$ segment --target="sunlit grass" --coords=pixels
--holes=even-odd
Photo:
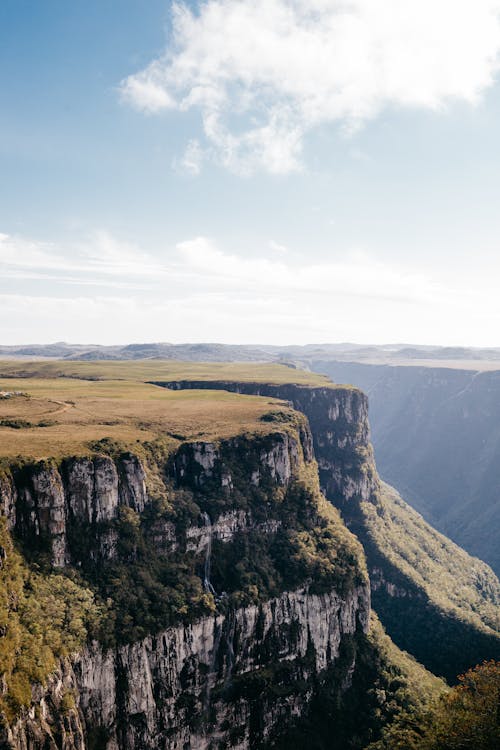
[[[325,379],[302,371],[274,365],[199,364],[172,362],[110,362],[96,363],[36,362],[24,363],[2,362],[0,366],[0,391],[18,391],[28,394],[0,400],[0,422],[10,426],[0,426],[0,456],[9,457],[24,455],[34,458],[88,453],[90,443],[107,437],[130,446],[158,438],[187,439],[216,439],[247,432],[262,432],[271,430],[272,426],[259,419],[279,402],[272,399],[250,396],[242,396],[224,391],[196,390],[174,391],[149,384],[145,380],[197,379],[201,380],[218,379],[276,382],[326,383]]]
[[[198,363],[163,360],[74,362],[59,361],[39,361],[25,362],[0,360],[0,377],[5,376],[25,375],[41,377],[65,377],[120,380],[120,379],[141,381],[190,379],[195,380],[226,380],[250,382],[254,381],[270,383],[295,383],[305,385],[331,385],[331,381],[325,376],[277,364],[241,363]]]

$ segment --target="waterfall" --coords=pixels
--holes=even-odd
[[[203,511],[202,516],[205,526],[208,530],[208,536],[205,554],[203,585],[206,592],[215,595],[215,590],[210,581],[211,564],[212,542],[212,524],[208,513],[204,512]]]

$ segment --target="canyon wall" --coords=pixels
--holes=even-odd
[[[297,415],[290,423],[271,425],[265,433],[211,442],[196,441],[180,444],[157,470],[163,489],[162,497],[153,497],[148,485],[148,469],[140,458],[128,452],[12,465],[0,473],[0,498],[9,529],[28,559],[63,575],[73,570],[95,591],[108,594],[107,607],[127,594],[127,571],[147,575],[159,565],[155,586],[166,586],[165,576],[178,575],[163,591],[175,591],[185,578],[196,594],[181,601],[171,625],[161,628],[159,616],[146,637],[132,637],[139,630],[114,628],[111,645],[94,640],[65,658],[42,684],[33,683],[31,701],[15,719],[4,716],[0,747],[12,750],[144,750],[162,748],[270,747],[296,722],[301,722],[322,683],[334,670],[337,690],[348,690],[356,665],[356,650],[346,648],[367,633],[371,600],[361,551],[340,522],[326,512],[319,492],[312,437],[306,420]],[[357,414],[349,412],[344,421],[355,435]],[[331,563],[324,563],[322,538],[331,546]],[[347,478],[335,476],[337,491],[351,486]],[[120,575],[126,576],[121,588],[109,589]],[[323,578],[313,572],[321,561]],[[127,611],[122,619],[125,623],[135,615]],[[347,650],[351,655],[339,662],[340,653]],[[301,546],[307,537],[307,555]]]

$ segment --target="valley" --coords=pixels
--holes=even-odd
[[[368,748],[388,733],[408,733],[408,747],[423,748],[426,711],[458,673],[488,659],[500,659],[500,583],[489,567],[440,536],[378,478],[370,443],[366,395],[353,386],[338,386],[321,376],[279,365],[142,362],[50,362],[1,362],[0,391],[13,394],[2,401],[0,497],[3,516],[2,535],[0,669],[3,675],[1,747],[17,750],[45,749],[144,750],[151,748],[279,747]]]

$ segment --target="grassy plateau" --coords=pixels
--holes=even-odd
[[[160,438],[176,440],[224,438],[243,433],[267,432],[271,427],[260,419],[263,415],[283,405],[277,400],[235,394],[223,391],[187,390],[173,391],[149,384],[149,380],[179,380],[183,379],[261,381],[276,383],[296,382],[305,385],[332,385],[327,378],[280,365],[182,363],[166,361],[129,362],[25,362],[0,361],[0,416],[0,456],[7,458],[23,455],[35,459],[87,453],[92,442],[106,438],[120,442],[129,448],[138,441],[142,443]]]

